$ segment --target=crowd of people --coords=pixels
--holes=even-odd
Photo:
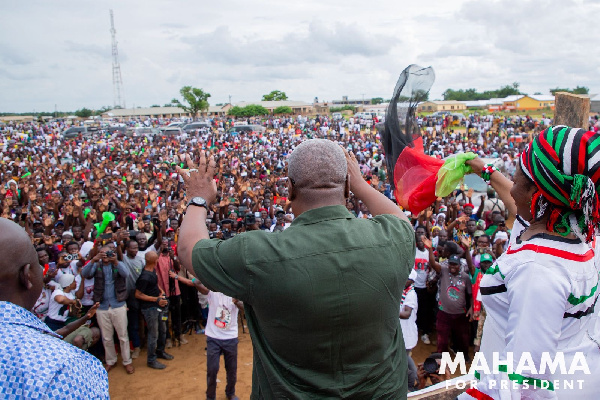
[[[0,126],[0,185],[1,216],[22,226],[34,244],[40,264],[44,267],[44,287],[33,309],[38,318],[73,345],[90,352],[103,361],[107,371],[116,366],[118,356],[113,338],[118,338],[122,363],[129,374],[135,373],[132,362],[146,346],[148,367],[163,369],[166,365],[156,359],[172,360],[168,348],[187,344],[185,333],[207,334],[208,358],[214,363],[208,378],[208,397],[214,397],[219,354],[226,352],[227,398],[235,398],[235,365],[232,358],[237,356],[237,309],[243,310],[242,301],[209,290],[182,266],[178,253],[180,229],[190,198],[178,169],[186,167],[186,153],[196,157],[205,150],[215,159],[216,200],[207,211],[206,227],[210,238],[229,239],[253,230],[282,232],[296,219],[290,202],[288,161],[292,151],[309,138],[329,138],[356,156],[362,177],[375,189],[392,200],[393,194],[387,181],[385,156],[376,127],[357,120],[295,117],[244,121],[265,125],[265,132],[231,132],[235,120],[225,117],[210,120],[210,127],[180,136],[130,136],[102,128],[93,135],[66,140],[60,134],[67,126],[64,121],[21,123]],[[486,314],[481,305],[479,287],[483,275],[508,248],[511,224],[516,212],[502,202],[491,187],[484,195],[460,186],[449,197],[439,199],[420,214],[406,213],[415,232],[415,268],[405,286],[399,311],[408,358],[419,340],[426,345],[435,344],[435,354],[450,350],[464,353],[467,359],[478,350]],[[498,159],[503,174],[512,179],[517,169],[517,160],[527,144],[551,121],[546,118],[536,120],[528,116],[506,117],[469,115],[464,120],[465,129],[456,128],[447,117],[419,119],[426,153],[440,159],[452,154],[471,151],[482,157]],[[445,372],[428,370],[424,364],[412,364],[408,387],[413,390],[446,377]],[[357,218],[373,218],[366,204],[351,192],[345,206]],[[172,121],[147,119],[123,122],[128,126],[163,126]],[[590,121],[592,129],[598,129],[597,118]]]

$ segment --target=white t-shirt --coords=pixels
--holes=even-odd
[[[88,279],[87,277],[84,281],[84,290],[83,295],[80,301],[83,306],[91,306],[95,303],[93,302],[94,286],[94,278]],[[75,278],[76,284],[77,282],[77,287],[75,291],[79,290],[81,283],[81,275],[77,275]]]
[[[210,291],[207,296],[208,298],[209,310],[207,324],[205,332],[207,336],[216,339],[224,340],[238,338],[238,308],[233,302],[232,298],[221,293]]]
[[[48,311],[48,317],[54,320],[61,321],[65,322],[69,315],[69,306],[58,303],[55,299],[58,295],[67,297],[68,299],[75,300],[75,294],[73,291],[66,293],[61,289],[55,289],[52,293]]]
[[[425,249],[422,251],[417,248],[415,250],[415,261],[414,268],[417,273],[417,277],[413,285],[418,288],[425,288],[426,286],[427,277],[429,272],[429,252]]]
[[[144,249],[146,250],[138,250],[138,251],[137,255],[141,257],[143,259],[145,259],[145,254],[150,251],[153,251],[158,253],[158,250],[156,249],[155,244],[154,244]]]
[[[40,295],[34,306],[33,310],[32,310],[37,317],[43,320],[47,316],[49,307],[50,299],[53,289],[45,285]]]
[[[413,288],[407,293],[405,298],[400,307],[400,312],[404,311],[405,306],[412,308],[411,314],[408,319],[400,319],[400,323],[404,338],[405,348],[409,351],[417,345],[418,337],[418,330],[416,322],[418,307],[418,302],[416,293]]]

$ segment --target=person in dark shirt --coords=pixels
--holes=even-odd
[[[149,251],[145,256],[146,265],[136,282],[136,287],[135,296],[140,302],[140,308],[147,324],[148,331],[147,344],[147,365],[152,368],[157,369],[163,369],[167,366],[157,361],[157,358],[172,360],[173,356],[165,352],[166,332],[166,326],[165,322],[167,318],[168,304],[165,294],[158,285],[158,278],[155,270],[158,259],[158,254],[153,251]]]

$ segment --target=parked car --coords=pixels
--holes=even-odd
[[[157,128],[145,127],[138,127],[133,129],[133,136],[140,137],[151,137],[155,136],[160,135],[162,134],[161,130]]]
[[[195,122],[184,125],[182,128],[182,130],[189,133],[190,132],[195,130],[199,130],[205,128],[210,128],[210,124],[209,124],[205,122]]]
[[[112,135],[116,133],[118,137],[126,136],[127,134],[127,126],[111,126],[107,128],[106,131],[107,132]]]
[[[260,125],[240,125],[236,126],[232,127],[234,128],[229,129],[229,133],[239,133],[243,132],[247,133],[252,132],[257,132],[264,133],[266,130],[266,128]]]
[[[64,139],[72,139],[77,137],[81,134],[84,137],[88,137],[95,133],[99,131],[97,127],[74,126],[66,129],[62,134]]]
[[[165,136],[183,136],[185,133],[181,128],[177,127],[168,127],[164,129],[163,128],[162,135]]]

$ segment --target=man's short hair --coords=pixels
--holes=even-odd
[[[296,188],[308,188],[315,189],[342,186],[345,182],[347,174],[347,162],[343,151],[340,146],[329,140],[323,139],[312,139],[304,142],[294,149],[290,156],[288,167],[288,175],[293,184]]]

